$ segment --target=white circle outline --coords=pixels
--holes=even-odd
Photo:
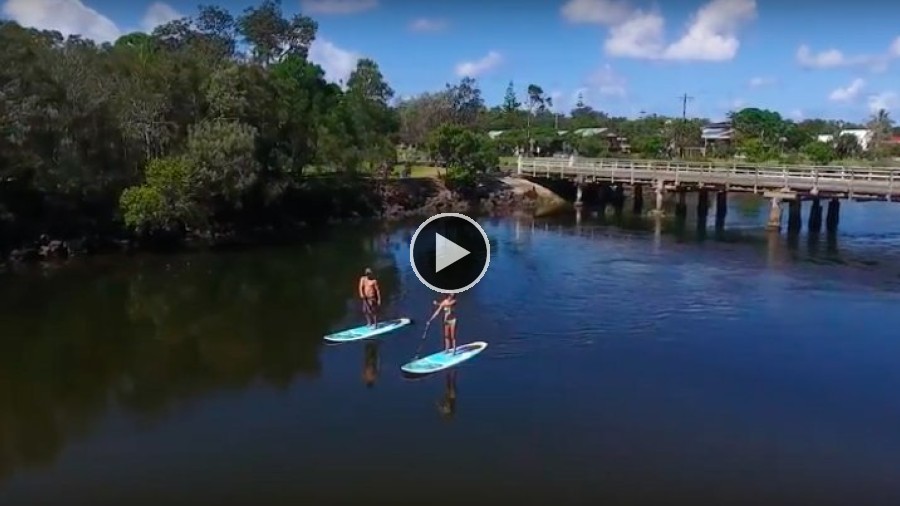
[[[465,215],[458,213],[439,213],[429,218],[420,224],[413,235],[410,242],[410,264],[415,274],[419,281],[432,290],[440,293],[449,294],[456,294],[464,292],[472,288],[483,278],[487,271],[490,264],[491,249],[488,237],[482,227],[473,219]],[[434,220],[446,217],[454,217],[463,219],[474,225],[484,239],[486,247],[486,257],[484,265],[480,274],[475,280],[463,288],[451,290],[443,289],[437,287],[427,282],[419,272],[415,264],[414,257],[414,246],[419,234],[423,228]]]

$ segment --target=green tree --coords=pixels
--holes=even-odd
[[[859,139],[853,134],[843,134],[838,137],[835,143],[835,152],[837,157],[841,159],[846,159],[856,157],[860,155],[862,151],[862,149],[859,143]]]
[[[484,102],[481,91],[474,79],[469,77],[465,77],[457,84],[452,86],[448,84],[446,91],[451,103],[453,111],[453,121],[457,124],[475,128],[484,109]]]
[[[746,108],[729,115],[739,143],[742,139],[756,139],[766,146],[772,147],[778,145],[780,138],[784,135],[785,127],[785,122],[777,112],[755,108]]]
[[[357,62],[357,67],[349,76],[344,104],[353,119],[355,137],[361,145],[361,157],[371,170],[388,166],[392,167],[396,161],[396,151],[391,140],[392,134],[399,128],[399,122],[395,111],[389,107],[389,101],[394,97],[394,91],[385,81],[376,63],[370,59],[362,59]]]
[[[516,112],[520,109],[522,104],[518,100],[513,81],[510,81],[505,92],[504,99],[502,106],[502,110],[508,114],[512,114]]]
[[[880,109],[871,116],[866,128],[871,132],[872,136],[869,143],[870,149],[878,156],[888,156],[888,142],[892,136],[893,124],[894,123],[888,111],[884,109]]]
[[[196,196],[196,187],[193,181],[195,176],[191,163],[184,157],[153,159],[146,167],[144,184],[125,189],[120,198],[125,224],[143,234],[149,234],[160,230],[181,229],[189,225],[198,226],[206,219],[203,208],[197,205]]]
[[[818,165],[826,165],[835,159],[835,150],[830,144],[817,141],[812,141],[802,147],[802,152],[809,160]]]
[[[435,93],[426,93],[399,102],[396,108],[398,112],[400,123],[400,141],[408,145],[424,145],[430,133],[442,125],[452,121],[454,116],[454,110],[452,98],[447,91]]]
[[[445,125],[436,130],[429,139],[428,148],[432,157],[448,168],[447,177],[459,184],[470,184],[478,174],[484,173],[497,167],[500,162],[494,144],[486,135],[478,133],[459,125]]]

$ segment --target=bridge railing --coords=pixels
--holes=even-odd
[[[811,188],[825,186],[832,189],[851,193],[855,190],[893,194],[895,182],[900,182],[900,168],[880,167],[814,166],[786,165],[781,166],[741,163],[670,161],[650,160],[528,158],[523,158],[515,164],[518,172],[532,175],[585,176],[624,181],[634,181],[660,178],[676,182],[700,182],[771,187],[776,186]]]

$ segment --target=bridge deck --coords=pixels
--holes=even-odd
[[[604,181],[628,183],[652,183],[660,179],[666,184],[719,187],[736,191],[749,191],[784,190],[801,193],[816,192],[850,197],[875,196],[891,199],[900,196],[900,168],[875,167],[815,166],[778,166],[738,163],[732,164],[603,159],[521,158],[515,170],[522,175],[575,178],[590,181]]]

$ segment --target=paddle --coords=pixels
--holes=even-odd
[[[438,314],[439,312],[439,308],[431,316],[426,323],[425,329],[420,343],[416,351],[413,361],[418,359],[422,346],[424,345],[425,339],[431,323]]]
[[[418,359],[421,349],[424,344],[432,319],[429,319],[426,323],[424,332],[419,345],[417,348],[416,352],[413,359],[414,360]]]

